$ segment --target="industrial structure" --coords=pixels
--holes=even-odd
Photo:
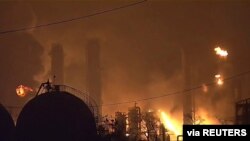
[[[102,112],[102,106],[101,108],[102,103],[101,86],[101,78],[100,53],[100,45],[98,40],[97,39],[93,39],[89,41],[86,47],[86,57],[87,63],[86,67],[87,71],[86,75],[87,83],[87,90],[90,95],[96,102],[98,106],[99,110],[99,115],[102,115],[101,110]]]
[[[79,98],[73,94],[77,94],[77,92],[71,93],[69,92],[73,90],[69,87],[58,85],[52,85],[48,82],[42,84],[36,96],[25,105],[20,114],[17,121],[16,128],[16,141],[45,141],[43,140],[53,141],[57,140],[64,141],[74,140],[75,141],[81,141],[85,140],[98,141],[96,126],[96,122],[94,117],[95,113],[93,107],[96,107],[91,102],[86,95],[85,99]]]
[[[243,100],[237,102],[236,105],[236,115],[235,119],[236,117],[235,123],[238,124],[245,124],[249,125],[250,123],[250,98]]]
[[[115,119],[109,118],[104,118],[102,124],[98,127],[99,133],[100,133],[102,138],[106,141],[170,141],[170,136],[168,130],[161,122],[155,111],[150,111],[142,112],[140,107],[135,104],[135,106],[128,108],[128,112],[127,113],[121,112],[116,112],[115,115]]]
[[[128,132],[130,140],[135,140],[135,141],[140,139],[141,133],[141,126],[142,118],[141,111],[140,107],[136,106],[136,103],[135,106],[130,108],[129,107],[128,116]]]
[[[62,45],[58,44],[59,43],[54,43],[53,45],[52,43],[51,53],[50,51],[51,61],[51,76],[55,77],[54,78],[54,80],[53,80],[55,84],[64,84],[64,53]]]
[[[15,127],[14,122],[12,119],[11,115],[8,112],[3,105],[0,104],[0,140],[3,141],[12,141],[14,136]]]
[[[99,41],[95,39],[91,39],[88,43],[85,49],[86,65],[86,93],[65,85],[64,84],[64,58],[63,47],[59,44],[53,44],[50,52],[51,58],[51,75],[55,76],[52,84],[49,80],[41,85],[35,96],[23,108],[19,116],[17,114],[14,118],[16,122],[16,141],[24,141],[63,140],[74,140],[79,141],[83,140],[100,141],[162,141],[179,140],[181,133],[174,133],[174,131],[168,129],[167,125],[163,123],[159,117],[156,111],[144,111],[136,104],[129,108],[127,112],[115,112],[115,118],[102,117],[102,95],[101,90],[102,86],[101,79],[101,62]],[[196,124],[196,119],[195,94],[192,90],[183,95],[183,124],[191,125]],[[191,61],[183,50],[182,58],[183,76],[183,90],[192,87],[198,78],[197,68],[193,65],[188,65]],[[237,102],[235,107],[236,111],[235,118],[235,124],[250,124],[250,99],[246,99]],[[8,138],[12,136],[15,127],[13,121],[4,108],[0,104],[0,116],[5,118],[0,120],[0,133],[4,133],[5,137]],[[229,94],[235,94],[237,100],[242,98],[242,92],[248,90],[247,86],[243,89],[243,81],[234,87],[235,90]],[[0,140],[6,140],[0,138]]]
[[[195,112],[194,99],[195,101],[194,95],[192,91],[189,91],[188,94],[184,94],[182,98],[183,106],[183,124],[189,125],[193,125],[194,124]],[[183,81],[183,89],[186,89],[191,87],[192,85],[192,81],[194,81],[193,76],[194,78],[194,70],[193,66],[189,65],[191,60],[190,61],[190,56],[186,55],[188,54],[186,50],[182,49],[181,52],[182,69]]]

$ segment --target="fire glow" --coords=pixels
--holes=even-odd
[[[220,74],[216,74],[218,75],[215,75],[216,83],[219,85],[223,85],[224,83],[221,75]]]
[[[183,124],[181,120],[179,120],[175,117],[174,117],[167,113],[162,111],[159,111],[160,115],[161,122],[162,122],[166,129],[171,132],[176,136],[178,135],[182,135],[182,126]],[[198,122],[193,124],[205,125],[220,124],[220,122],[214,117],[209,114],[209,112],[204,109],[200,108],[197,111],[197,116],[201,118],[202,119]]]
[[[25,97],[29,92],[33,92],[33,89],[29,87],[23,85],[19,85],[16,89],[16,92],[19,97]]]
[[[166,129],[172,132],[176,135],[181,135],[182,133],[182,122],[178,121],[173,118],[168,114],[162,111],[160,111],[160,116],[161,120],[163,123]]]
[[[219,119],[217,119],[209,114],[210,113],[205,110],[201,108],[200,107],[197,111],[197,115],[201,117],[203,121],[199,124],[205,125],[220,124],[218,120]]]
[[[221,47],[217,47],[213,50],[217,53],[216,54],[222,57],[227,57],[228,56],[228,52],[227,51],[220,48]]]

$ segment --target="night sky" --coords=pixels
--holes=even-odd
[[[53,43],[60,43],[63,47],[65,54],[65,84],[80,90],[85,90],[86,85],[85,70],[86,59],[84,55],[86,46],[90,40],[97,39],[101,47],[101,64],[102,84],[103,104],[127,101],[162,95],[184,89],[182,73],[183,69],[182,58],[183,52],[189,61],[187,65],[194,68],[196,78],[192,79],[191,87],[214,81],[214,75],[221,71],[227,77],[250,70],[250,2],[246,0],[149,0],[140,4],[130,7],[99,15],[76,21],[35,29],[5,34],[0,34],[0,67],[0,102],[8,106],[19,106],[35,95],[30,95],[25,98],[19,98],[15,93],[15,89],[18,85],[23,84],[36,89],[43,82],[52,77],[49,73],[50,69],[50,59],[49,52]],[[8,1],[0,0],[0,31],[39,25],[87,15],[138,1],[123,0],[103,1],[78,0],[34,1],[30,0]],[[139,102],[144,108],[160,108],[172,111],[181,108],[180,95]],[[209,86],[209,93],[197,100],[201,103],[207,103],[205,107],[211,109],[216,106],[227,107],[233,103],[219,105],[215,103],[227,96],[212,97],[217,89]],[[125,111],[128,106],[133,106],[133,102],[129,104],[102,107],[105,112]],[[222,62],[215,54],[213,48],[220,46],[229,52],[228,58]],[[248,88],[243,94],[242,98],[250,97],[250,91]],[[235,82],[228,84],[228,92]],[[249,80],[243,83],[249,84]],[[203,93],[197,89],[198,93]]]

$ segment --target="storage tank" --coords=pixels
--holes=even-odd
[[[4,107],[4,106],[0,104],[0,141],[13,141],[15,127],[14,122],[11,116],[8,112]]]
[[[87,105],[80,99],[67,92],[56,91],[52,91],[37,96],[31,100],[25,105],[20,114],[17,120],[16,129],[16,135],[17,141],[97,141],[97,132],[94,117]]]

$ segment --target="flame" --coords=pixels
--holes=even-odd
[[[216,54],[222,57],[227,57],[228,56],[228,52],[227,51],[220,48],[221,47],[217,47],[213,50],[217,53]]]
[[[180,135],[182,135],[182,129],[183,123],[180,117],[178,119],[178,115],[177,117],[173,117],[173,115],[171,115],[163,111],[159,110],[158,110],[161,121],[167,130],[174,134],[171,134],[175,136]],[[198,108],[196,113],[199,118],[200,116],[200,119],[196,121],[195,125],[196,124],[207,125],[218,124],[216,125],[220,124],[220,121],[209,112],[205,109],[201,108]]]
[[[221,76],[222,75],[219,74],[215,75],[215,78],[220,78]]]
[[[16,92],[19,97],[25,97],[29,92],[33,92],[33,89],[29,87],[23,85],[19,85],[16,89]]]
[[[220,77],[217,81],[218,86],[219,85],[223,85],[224,82],[223,81]]]
[[[214,117],[205,110],[201,108],[200,107],[197,111],[197,115],[203,120],[200,124],[205,125],[220,124],[219,120]]]
[[[224,82],[221,75],[220,74],[216,74],[218,75],[215,75],[217,85],[218,84],[219,85],[223,85],[224,83]]]
[[[176,135],[181,135],[182,133],[182,123],[174,119],[169,115],[166,113],[162,111],[160,111],[160,113],[161,117],[160,115],[161,120],[163,123],[166,129],[169,129],[167,130],[171,131]]]

